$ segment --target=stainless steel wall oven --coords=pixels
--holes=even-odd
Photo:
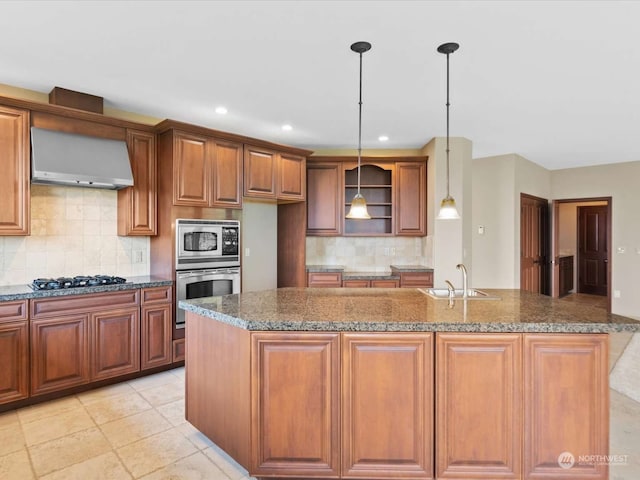
[[[176,234],[176,300],[175,329],[185,328],[185,312],[178,307],[178,302],[182,300],[229,294],[240,293],[240,269],[239,252],[240,226],[238,220],[221,220],[177,219],[175,228]]]

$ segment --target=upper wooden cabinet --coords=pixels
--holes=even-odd
[[[0,200],[0,236],[9,235],[30,235],[30,158],[29,135],[29,112],[25,110],[0,106],[0,163],[2,170],[0,177],[0,190],[2,194]]]
[[[300,201],[305,200],[306,190],[306,161],[305,157],[249,145],[244,145],[244,195],[248,197]]]
[[[318,163],[314,162],[307,165],[307,235],[326,236],[336,236],[342,234],[342,209],[344,192],[343,185],[342,164],[337,162],[325,163]]]
[[[127,130],[127,143],[134,182],[134,186],[118,190],[118,235],[125,236],[148,236],[157,234],[157,173],[156,150],[156,137],[153,133],[134,130]]]
[[[214,138],[175,130],[170,130],[163,133],[161,145],[162,152],[161,157],[163,161],[172,161],[173,192],[173,205],[180,206],[232,208],[241,208],[242,204],[241,190],[242,154],[242,144],[218,140]]]
[[[365,197],[371,219],[367,220],[346,219],[346,215],[350,208],[351,201],[358,190],[358,174],[357,163],[353,157],[313,157],[307,166],[308,211],[307,236],[388,236],[392,235],[419,236],[426,236],[426,157],[362,157],[360,173],[360,192]]]

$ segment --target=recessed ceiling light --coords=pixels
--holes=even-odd
[[[292,126],[289,124],[286,124],[282,125],[282,130],[285,131],[290,131],[292,130]]]
[[[227,108],[223,106],[220,106],[216,108],[215,111],[217,114],[224,115],[228,113],[228,112]]]
[[[378,140],[381,142],[385,142],[389,140],[389,137],[385,135],[382,135],[378,137]]]

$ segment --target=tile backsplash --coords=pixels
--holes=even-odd
[[[34,278],[101,274],[127,276],[149,274],[149,237],[117,237],[117,191],[72,187],[31,185],[31,236],[0,236],[0,285],[29,284]]]
[[[390,265],[417,265],[432,266],[432,237],[306,237],[306,265],[341,265],[345,267],[345,271],[354,272],[385,272],[390,271]]]

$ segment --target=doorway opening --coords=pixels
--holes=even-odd
[[[599,197],[556,200],[552,201],[552,255],[553,261],[552,288],[554,297],[559,297],[571,293],[596,295],[606,297],[607,312],[611,312],[611,237],[612,203],[611,197]]]

